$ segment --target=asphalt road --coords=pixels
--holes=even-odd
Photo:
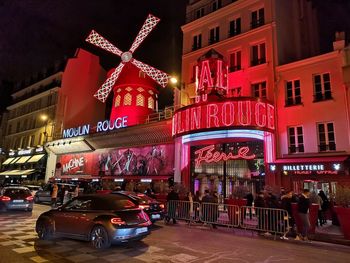
[[[205,226],[188,226],[183,223],[172,225],[166,225],[162,222],[158,222],[149,236],[142,241],[120,246],[113,246],[107,250],[99,251],[92,248],[87,242],[64,239],[55,239],[51,241],[39,241],[34,230],[35,221],[39,214],[50,208],[44,205],[35,205],[33,213],[0,213],[0,261],[5,263],[18,262],[116,262],[189,262],[207,263],[212,262],[253,262],[258,263],[281,262],[306,262],[310,263],[331,262],[349,262],[350,256],[350,247],[316,242],[309,243],[268,239],[258,236],[251,232],[223,228],[211,229]]]

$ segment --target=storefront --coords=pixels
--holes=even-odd
[[[349,156],[341,155],[339,156],[332,156],[314,157],[304,158],[284,159],[280,159],[269,165],[270,169],[280,181],[282,186],[286,189],[290,189],[297,193],[304,189],[308,189],[317,193],[322,189],[328,197],[335,193],[336,186],[337,184],[348,185],[350,181],[349,166]]]

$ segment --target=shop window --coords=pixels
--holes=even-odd
[[[292,81],[287,81],[286,84],[286,106],[297,105],[301,104],[301,99],[300,84],[300,80],[294,80]]]
[[[116,107],[120,106],[121,96],[119,95],[117,95],[115,101],[115,107]]]
[[[264,8],[259,8],[261,9],[252,12],[251,15],[251,28],[253,29],[261,26],[264,25],[265,21],[264,16]]]
[[[298,126],[296,127],[289,127],[288,129],[288,133],[289,153],[297,153],[304,152],[304,145],[303,134],[303,130],[302,126]]]
[[[143,95],[139,94],[136,96],[136,106],[140,106],[144,107],[145,101],[145,99]]]
[[[262,43],[254,45],[251,48],[251,66],[254,66],[266,63],[266,56],[265,43]]]
[[[230,58],[229,63],[230,61],[229,68],[229,72],[233,72],[236,71],[241,70],[241,51],[236,51],[230,54]]]
[[[202,46],[202,35],[200,34],[193,36],[193,39],[192,50],[196,50],[201,48]]]
[[[148,108],[153,109],[154,109],[154,99],[151,97],[149,97],[148,100]]]
[[[314,88],[314,102],[332,99],[331,84],[330,78],[330,74],[328,73],[324,73],[326,74],[321,74],[315,75],[313,76]]]
[[[241,33],[241,18],[237,18],[235,19],[230,21],[229,24],[229,37],[231,37],[237,35]]]
[[[262,82],[253,84],[252,87],[253,92],[254,96],[254,97],[259,98],[265,98],[267,97],[266,86],[266,81],[264,81]]]
[[[208,40],[209,45],[214,43],[219,42],[220,36],[219,37],[220,29],[217,25],[217,27],[210,29],[209,34],[209,42]]]
[[[132,97],[130,93],[127,93],[124,97],[124,105],[126,106],[130,106],[132,103]]]
[[[319,149],[320,152],[329,151],[335,151],[336,149],[335,136],[334,125],[332,122],[329,122],[325,123],[318,123],[317,126],[318,135]]]

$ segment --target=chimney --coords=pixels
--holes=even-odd
[[[341,32],[336,32],[335,35],[335,41],[333,43],[333,49],[336,50],[342,50],[345,46],[345,32],[343,31]]]

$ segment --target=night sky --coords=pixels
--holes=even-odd
[[[125,1],[107,0],[0,0],[0,80],[4,89],[8,80],[15,82],[20,82],[27,79],[48,67],[63,59],[74,55],[76,48],[81,47],[99,56],[103,67],[107,70],[119,64],[120,58],[84,42],[89,33],[93,29],[106,38],[124,52],[128,50],[147,16],[150,13],[162,19],[155,28],[135,52],[134,56],[139,60],[153,66],[170,74],[180,75],[181,65],[182,37],[180,26],[185,23],[185,9],[187,0],[129,0]],[[7,99],[4,103],[5,96],[3,95],[1,101],[1,109],[5,106]]]

